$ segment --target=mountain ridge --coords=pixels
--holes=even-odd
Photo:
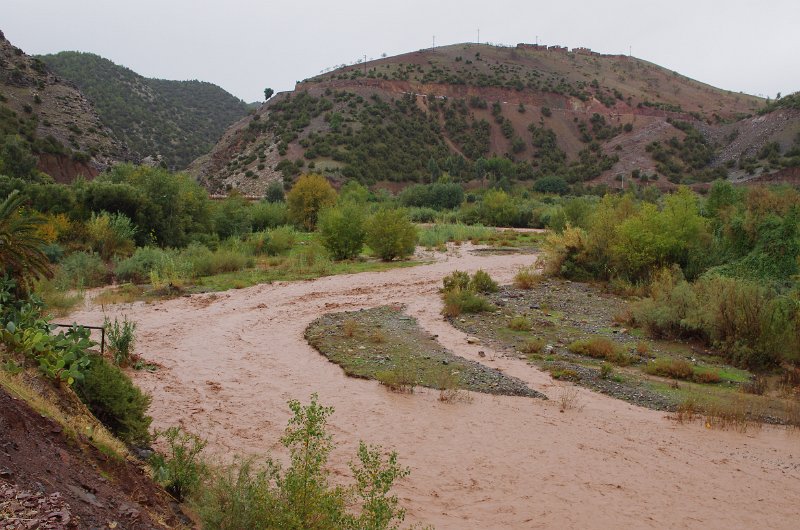
[[[719,89],[642,60],[624,55],[602,55],[583,48],[571,51],[521,44],[516,47],[458,44],[346,66],[298,82],[294,91],[281,92],[252,114],[231,126],[210,154],[195,161],[189,168],[213,193],[235,188],[248,194],[261,194],[269,182],[283,179],[288,185],[299,172],[317,171],[336,181],[351,178],[367,183],[421,182],[445,171],[457,180],[506,177],[530,181],[553,173],[572,183],[620,185],[618,179],[646,175],[660,187],[706,182],[722,176],[745,174],[753,164],[729,167],[731,158],[718,160],[716,155],[727,147],[735,124],[756,119],[766,103],[762,98]],[[785,128],[793,129],[798,121],[792,114],[788,122],[758,141],[770,142],[776,133],[781,137],[781,152],[789,152],[794,144]],[[735,152],[747,159],[755,156],[750,145]],[[776,120],[769,113],[762,129],[771,131]],[[485,161],[512,169],[486,171]]]
[[[127,143],[137,158],[153,163],[163,162],[170,169],[183,169],[193,160],[208,151],[220,137],[227,127],[248,113],[250,106],[213,83],[196,80],[177,81],[144,77],[132,70],[92,53],[66,51],[39,57],[44,63],[64,77],[71,79],[93,102],[101,118],[117,136]]]

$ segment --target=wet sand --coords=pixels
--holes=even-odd
[[[411,467],[411,475],[397,484],[396,491],[408,513],[406,521],[432,524],[439,529],[546,528],[797,528],[800,523],[800,434],[772,426],[748,433],[708,430],[700,423],[679,425],[663,414],[578,388],[578,407],[561,413],[557,403],[562,387],[541,371],[518,360],[504,358],[482,345],[466,343],[467,336],[441,319],[438,291],[443,276],[454,270],[485,270],[502,283],[510,282],[517,268],[535,260],[531,255],[472,255],[468,244],[440,256],[434,264],[383,272],[336,276],[303,282],[279,283],[148,304],[138,303],[105,307],[107,316],[126,315],[138,323],[137,353],[163,367],[155,373],[133,372],[136,383],[153,396],[151,411],[156,428],[179,424],[209,440],[209,452],[226,460],[234,454],[285,454],[278,441],[289,417],[288,399],[305,401],[316,391],[322,404],[336,407],[329,426],[338,444],[330,460],[335,476],[345,475],[360,439],[399,452],[401,463]],[[374,381],[351,379],[307,344],[302,335],[307,325],[322,313],[372,307],[387,304],[404,304],[421,325],[454,353],[505,371],[549,396],[551,400],[473,394],[472,403],[441,404],[437,392],[420,388],[412,395],[393,394]],[[102,324],[103,309],[91,307],[69,317],[84,324]]]

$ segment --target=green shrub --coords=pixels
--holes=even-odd
[[[253,231],[261,231],[286,225],[289,221],[287,205],[282,202],[262,202],[252,205],[249,212],[250,216],[250,225]]]
[[[494,306],[485,298],[468,290],[463,290],[458,287],[444,293],[444,307],[442,312],[445,316],[454,317],[464,313],[477,313],[494,310]]]
[[[397,209],[382,209],[371,216],[366,223],[366,242],[376,255],[383,260],[390,261],[396,258],[403,259],[413,254],[417,237],[416,227],[412,224],[403,210]]]
[[[136,323],[128,320],[125,316],[121,324],[115,316],[113,324],[106,316],[104,323],[109,348],[113,357],[115,365],[123,367],[128,366],[132,355],[135,344],[135,337]]]
[[[152,420],[146,413],[151,401],[150,397],[140,391],[123,371],[98,355],[91,355],[88,369],[85,373],[83,380],[77,381],[74,387],[77,394],[93,414],[114,434],[123,441],[130,444],[147,445],[150,441],[149,427]]]
[[[136,249],[132,256],[117,263],[114,270],[117,279],[124,282],[143,283],[149,281],[151,271],[162,269],[169,258],[168,253],[161,249],[154,247],[141,247]]]
[[[97,254],[93,252],[76,252],[64,258],[61,263],[55,279],[56,284],[63,287],[82,289],[82,288],[95,287],[100,286],[105,284],[109,275],[108,270],[101,257]]]
[[[318,230],[324,246],[335,260],[353,259],[359,255],[364,245],[365,237],[363,207],[353,203],[347,203],[343,205],[323,210],[319,215],[318,224]]]
[[[164,438],[168,446],[168,453],[164,455],[157,453],[153,454],[150,461],[150,465],[154,472],[154,477],[177,501],[182,502],[198,491],[204,476],[208,474],[208,468],[199,455],[207,444],[205,440],[178,427],[171,427],[166,430],[155,433],[155,438]]]
[[[251,225],[250,206],[247,200],[238,193],[233,193],[224,200],[214,204],[212,217],[215,233],[222,239],[233,237],[241,237],[251,231]]]
[[[414,207],[427,207],[435,209],[453,209],[458,207],[464,201],[464,191],[462,185],[455,183],[435,183],[433,184],[419,184],[407,187],[399,195],[399,199],[402,205]]]
[[[210,249],[203,245],[198,243],[192,243],[180,252],[181,259],[191,264],[192,274],[193,277],[206,276],[214,273],[214,268],[213,263],[214,253]],[[161,270],[166,260],[151,268],[151,270]]]
[[[332,264],[325,249],[318,244],[310,244],[301,247],[291,253],[289,258],[284,265],[290,271],[304,274],[323,275],[329,274]]]
[[[311,404],[303,406],[296,401],[289,401],[293,416],[280,443],[290,451],[290,463],[285,469],[274,460],[268,458],[264,466],[255,466],[252,459],[240,461],[212,473],[192,503],[199,516],[204,528],[211,530],[233,530],[255,528],[277,528],[289,530],[385,530],[398,529],[406,514],[391,491],[395,481],[409,474],[408,469],[398,465],[396,452],[385,455],[380,447],[359,443],[356,461],[349,464],[354,481],[353,486],[334,486],[329,483],[328,457],[334,445],[327,428],[327,420],[334,409],[318,405],[316,395],[312,395]]]
[[[246,254],[240,250],[220,248],[212,254],[210,264],[211,274],[217,274],[227,272],[233,272],[243,270],[252,267],[255,263],[253,257]]]
[[[469,284],[469,288],[474,291],[480,293],[493,293],[499,290],[498,284],[492,279],[488,273],[480,269],[475,272]]]
[[[427,207],[410,207],[407,211],[410,219],[415,223],[433,223],[436,219],[438,213],[435,209]]]
[[[298,235],[296,230],[289,226],[282,226],[269,231],[268,235],[268,239],[264,247],[265,252],[272,257],[287,252],[295,245]]]
[[[541,193],[564,195],[569,191],[569,185],[563,178],[556,176],[548,176],[540,178],[536,181],[533,187],[534,191]]]
[[[285,201],[284,189],[282,184],[277,181],[272,181],[268,186],[265,192],[264,200],[269,203],[279,203]]]
[[[414,389],[417,384],[417,374],[409,365],[402,363],[391,369],[377,371],[374,376],[380,383],[393,391],[403,393],[413,393]]]
[[[600,366],[600,372],[599,377],[602,379],[607,379],[612,375],[613,371],[613,370],[610,364],[604,363]]]
[[[443,278],[443,291],[448,292],[457,289],[464,291],[470,289],[470,277],[468,273],[463,271],[454,270],[452,273]]]
[[[134,238],[138,230],[128,217],[120,213],[110,214],[102,211],[100,214],[92,213],[92,217],[86,223],[87,232],[94,248],[104,260],[109,260],[115,256],[128,255],[135,249]]]

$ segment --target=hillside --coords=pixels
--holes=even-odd
[[[194,159],[208,152],[230,125],[247,114],[248,105],[214,84],[198,81],[175,81],[147,78],[94,54],[75,52],[62,52],[57,54],[41,56],[40,60],[60,75],[73,81],[93,102],[102,121],[141,159],[150,158],[157,162],[163,162],[169,169],[183,169]]]
[[[733,168],[717,155],[733,142],[732,125],[746,120],[781,121],[757,115],[766,105],[761,98],[715,88],[637,58],[618,55],[602,55],[586,50],[521,44],[514,48],[460,43],[342,67],[298,83],[294,91],[277,95],[257,111],[232,126],[209,155],[194,162],[191,168],[212,192],[239,187],[244,193],[260,194],[270,180],[290,180],[301,171],[318,171],[335,180],[350,179],[393,186],[408,182],[427,181],[445,171],[457,180],[492,179],[529,180],[557,174],[570,183],[614,184],[621,176],[639,178],[666,188],[679,183],[700,183],[724,176]],[[779,108],[775,112],[788,113],[788,124],[773,126],[782,131],[798,122],[793,109]],[[733,154],[734,167],[751,154],[752,145]],[[783,151],[791,149],[793,140],[782,144]]]
[[[0,31],[0,148],[0,173],[10,177],[35,178],[32,171],[37,168],[60,182],[69,182],[79,175],[91,178],[116,161],[129,159],[127,149],[102,123],[88,99],[72,84],[51,72],[43,62],[29,56],[6,40]]]

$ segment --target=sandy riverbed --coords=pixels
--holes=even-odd
[[[466,336],[441,319],[438,291],[442,277],[455,269],[473,271],[481,267],[502,283],[510,281],[518,266],[532,263],[533,257],[518,254],[475,256],[464,246],[428,265],[384,272],[337,276],[304,282],[282,283],[148,304],[138,303],[104,308],[109,316],[124,314],[138,323],[138,353],[164,367],[155,373],[134,372],[136,382],[154,397],[151,412],[158,428],[179,424],[207,438],[214,455],[282,453],[278,440],[288,419],[287,399],[306,400],[315,391],[323,404],[335,406],[330,429],[339,445],[330,460],[336,474],[345,474],[360,439],[396,450],[413,472],[395,488],[411,522],[431,523],[439,529],[544,528],[796,528],[800,519],[800,435],[773,426],[745,434],[705,429],[702,424],[679,425],[662,414],[578,388],[579,408],[560,413],[556,403],[560,388],[548,376],[523,362],[498,356],[484,346],[466,344]],[[303,340],[305,326],[324,312],[372,307],[385,304],[405,304],[421,325],[455,353],[506,371],[554,399],[548,400],[475,394],[472,403],[441,404],[437,392],[423,389],[412,395],[393,394],[375,382],[350,379]],[[86,324],[103,323],[103,309],[92,307],[71,315],[70,319]]]

